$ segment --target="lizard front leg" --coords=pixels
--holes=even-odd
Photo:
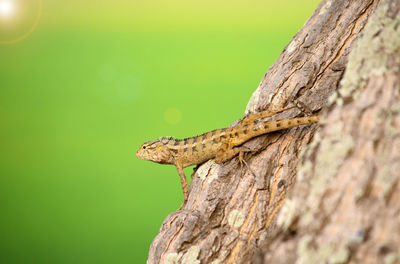
[[[182,164],[178,162],[174,164],[176,165],[177,170],[180,177],[182,189],[183,190],[184,198],[182,203],[178,210],[181,210],[185,206],[188,199],[189,193],[187,179],[184,173]]]

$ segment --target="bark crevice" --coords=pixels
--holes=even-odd
[[[318,124],[290,129],[258,137],[246,143],[251,149],[260,148],[257,152],[246,155],[246,160],[254,174],[245,167],[243,175],[237,158],[218,166],[212,159],[199,167],[193,177],[188,203],[184,210],[173,213],[166,218],[150,249],[148,263],[347,263],[351,262],[378,263],[397,263],[400,259],[400,222],[394,219],[400,219],[400,153],[400,29],[400,2],[395,0],[363,1],[322,1],[313,15],[288,45],[280,56],[267,72],[248,103],[246,114],[260,110],[274,110],[289,105],[297,105],[300,109],[292,109],[278,116],[282,118],[323,111],[322,121]]]

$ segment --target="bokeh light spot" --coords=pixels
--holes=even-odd
[[[0,0],[0,44],[12,44],[20,41],[26,38],[35,30],[39,23],[41,17],[43,0]]]
[[[9,0],[4,0],[0,1],[0,16],[7,17],[5,16],[9,16],[13,13],[14,9],[14,4]]]
[[[119,103],[132,103],[137,97],[140,92],[142,87],[141,80],[136,76],[129,74],[128,75],[124,75],[119,78],[115,83],[115,96]]]
[[[168,108],[165,112],[164,114],[165,120],[168,124],[174,125],[178,124],[181,120],[182,115],[180,110],[176,108]]]

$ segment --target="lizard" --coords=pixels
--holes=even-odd
[[[220,164],[230,160],[239,154],[239,161],[246,163],[243,158],[243,154],[255,150],[250,150],[242,146],[242,144],[257,136],[276,131],[303,125],[315,123],[319,121],[319,115],[315,115],[307,117],[299,117],[277,120],[259,121],[266,118],[295,107],[291,106],[277,111],[265,111],[251,114],[239,121],[233,126],[221,129],[217,129],[197,136],[184,139],[177,139],[170,137],[162,137],[156,140],[144,142],[136,153],[137,158],[144,160],[149,160],[161,164],[170,164],[175,166],[179,174],[184,197],[180,210],[186,204],[189,194],[188,184],[183,168],[193,165],[199,165],[211,159],[215,158],[215,163]]]

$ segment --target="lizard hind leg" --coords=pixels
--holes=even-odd
[[[221,146],[218,150],[215,157],[215,163],[220,164],[230,160],[239,154],[239,159],[241,170],[241,175],[243,175],[243,164],[245,165],[254,176],[256,176],[244,158],[244,154],[248,152],[254,152],[259,150],[257,149],[249,149],[245,147],[241,146],[232,148],[229,143],[226,143]]]
[[[242,122],[243,126],[245,124],[249,124],[253,122],[258,119],[263,118],[271,117],[279,113],[286,111],[290,109],[296,108],[296,106],[291,106],[289,107],[283,108],[279,110],[273,111],[265,111],[252,114],[251,114],[243,119]]]
[[[247,149],[243,147],[241,151],[239,151],[239,156],[238,158],[240,163],[241,169],[241,174],[243,177],[243,163],[247,168],[251,173],[252,173],[254,177],[256,177],[256,173],[253,171],[244,158],[244,154],[248,152],[255,152],[259,150],[255,149]]]

